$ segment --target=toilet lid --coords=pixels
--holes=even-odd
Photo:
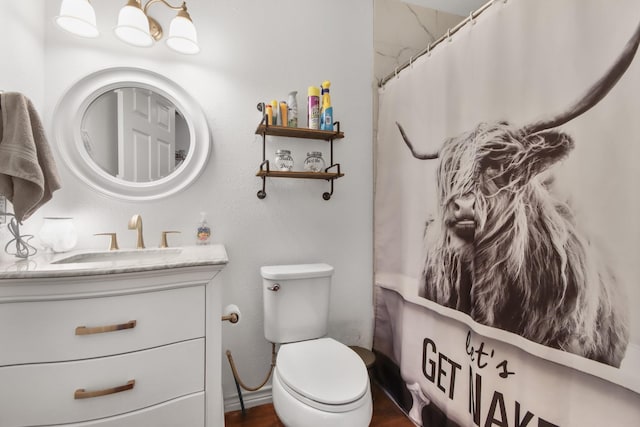
[[[368,377],[367,370],[361,358],[352,350],[346,346],[330,338],[319,339],[299,342],[282,345],[278,351],[276,367],[279,377],[286,386],[306,398],[319,403],[331,405],[343,405],[360,399],[366,392],[368,388]]]

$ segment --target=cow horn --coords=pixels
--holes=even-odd
[[[429,160],[438,158],[439,154],[437,151],[435,154],[426,153],[428,154],[421,153],[417,153],[414,148],[413,145],[405,133],[403,127],[396,121],[397,128],[398,127],[403,139],[415,158],[423,160]]]
[[[566,111],[550,119],[540,121],[526,126],[522,129],[523,135],[529,135],[562,125],[592,108],[609,93],[631,64],[640,42],[640,24],[636,29],[632,37],[627,43],[622,53],[610,69],[573,105]]]

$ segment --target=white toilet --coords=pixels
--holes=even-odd
[[[372,401],[367,370],[363,361],[355,352],[343,344],[331,338],[325,337],[327,330],[331,279],[333,267],[326,264],[306,264],[298,265],[262,266],[264,306],[264,330],[266,339],[271,342],[281,344],[277,355],[272,384],[273,405],[278,416],[287,427],[365,427],[369,425],[372,415]]]

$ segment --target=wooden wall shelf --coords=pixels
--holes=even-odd
[[[262,162],[256,175],[262,179],[262,189],[257,192],[257,197],[263,200],[266,196],[266,178],[273,178],[317,179],[323,179],[330,182],[330,192],[325,192],[322,196],[324,200],[330,200],[334,190],[334,180],[344,176],[340,169],[340,164],[333,162],[333,141],[344,138],[344,134],[340,130],[340,123],[334,121],[335,131],[318,130],[305,128],[296,128],[273,125],[268,125],[263,103],[259,103],[257,107],[263,114],[262,120],[256,129],[255,133],[262,136]],[[330,143],[330,151],[329,166],[325,168],[323,172],[293,171],[280,171],[270,170],[270,161],[266,159],[266,136],[283,137],[312,140],[322,140]]]
[[[256,176],[261,177],[284,178],[309,179],[320,179],[329,180],[336,179],[345,175],[342,173],[314,172],[292,171],[271,171],[261,170],[256,173]]]
[[[338,131],[333,131],[317,130],[305,128],[295,128],[271,125],[269,126],[261,123],[256,130],[256,134],[265,136],[266,135],[306,139],[312,139],[329,141],[344,138],[344,134],[339,129],[339,124],[338,127]]]

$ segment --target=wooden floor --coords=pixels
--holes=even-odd
[[[372,391],[373,395],[373,417],[370,426],[377,427],[415,427],[414,425],[385,393],[374,383]],[[230,412],[225,414],[225,427],[285,427],[279,420],[271,403],[247,409],[244,418],[241,411]]]

